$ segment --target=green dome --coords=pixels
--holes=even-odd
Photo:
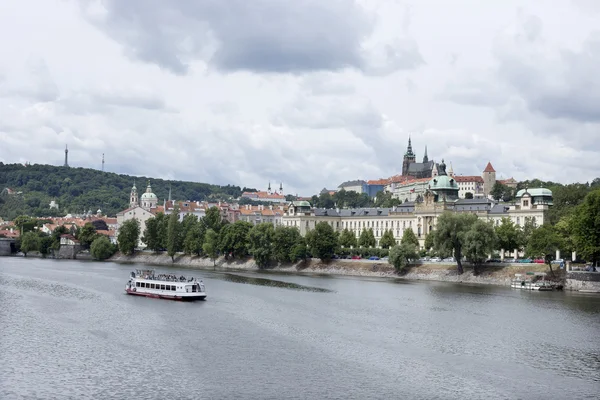
[[[548,189],[544,188],[534,188],[530,189],[522,189],[517,192],[516,197],[518,198],[522,197],[525,193],[526,191],[530,196],[535,197],[552,197],[552,191]]]
[[[146,192],[142,194],[141,199],[142,200],[157,200],[157,196],[153,193],[150,193]]]
[[[440,190],[454,190],[458,191],[459,189],[458,185],[454,179],[454,178],[450,177],[446,175],[443,175],[432,178],[430,181],[429,184],[430,189],[435,191]]]

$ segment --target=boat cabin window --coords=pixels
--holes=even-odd
[[[140,282],[136,282],[136,287],[140,287]]]
[[[140,287],[146,287],[146,283],[145,282],[141,282],[140,285]]]
[[[197,292],[197,286],[199,286],[195,284],[193,285],[192,286],[192,292]]]
[[[161,290],[165,290],[165,285],[163,284],[161,284]]]
[[[155,289],[155,284],[153,283],[151,283],[150,286],[151,289]]]

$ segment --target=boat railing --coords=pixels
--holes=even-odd
[[[186,277],[182,275],[178,277],[174,274],[161,274],[155,275],[153,270],[147,270],[149,271],[141,270],[136,270],[135,275],[136,279],[137,278],[149,280],[166,281],[171,282],[197,282],[197,279],[193,277]]]

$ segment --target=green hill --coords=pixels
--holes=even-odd
[[[161,200],[168,197],[169,186],[172,188],[173,199],[194,200],[228,200],[239,197],[244,189],[233,185],[221,186],[203,183],[164,180],[145,177],[137,177],[100,171],[86,168],[68,168],[49,165],[40,165],[4,164],[0,162],[0,217],[9,220],[23,214],[34,216],[62,216],[68,213],[81,213],[90,210],[94,213],[100,208],[104,214],[111,216],[128,207],[130,190],[135,180],[140,194],[144,192],[149,179],[154,192]],[[50,201],[55,199],[59,206],[59,210],[49,208]]]

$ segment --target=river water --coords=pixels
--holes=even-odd
[[[0,258],[0,399],[458,399],[593,399],[600,393],[600,296],[558,292],[526,292],[500,287],[342,277],[318,277],[256,273],[227,273],[156,267],[159,272],[203,276],[209,298],[204,302],[186,303],[129,296],[123,291],[132,265],[16,258]]]

